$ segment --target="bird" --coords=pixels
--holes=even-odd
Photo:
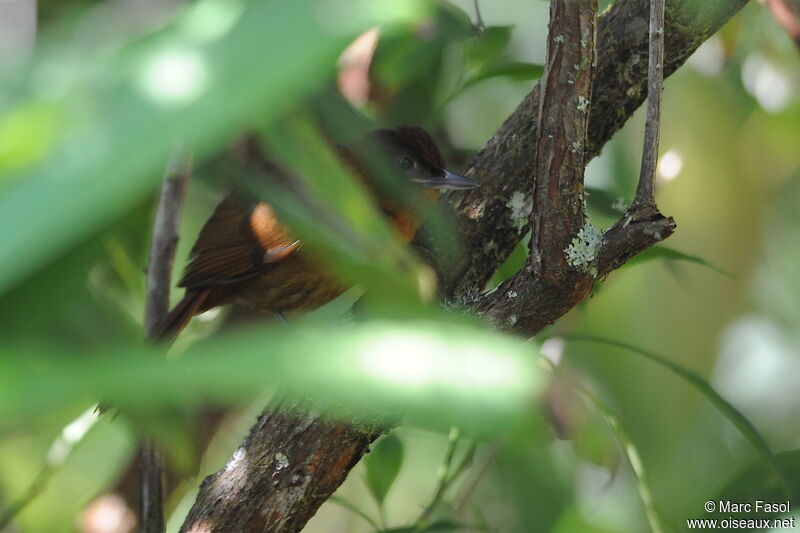
[[[340,296],[349,286],[304,252],[301,240],[296,239],[278,217],[270,203],[250,201],[232,192],[220,202],[202,228],[190,252],[189,261],[178,284],[186,290],[184,296],[168,314],[157,329],[155,338],[171,343],[195,315],[236,301],[259,311],[283,316],[287,312],[310,311]],[[363,156],[363,146],[377,147],[395,170],[392,175],[420,189],[433,200],[440,190],[463,190],[477,187],[479,183],[445,169],[444,158],[433,137],[420,126],[400,126],[392,128],[374,130],[355,142],[335,147],[337,156],[363,183],[373,200],[389,219],[399,238],[406,244],[411,242],[420,224],[419,218],[387,191],[369,171]],[[264,162],[260,168],[276,169],[275,164]]]

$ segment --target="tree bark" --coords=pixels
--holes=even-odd
[[[343,421],[327,418],[307,402],[292,400],[276,401],[260,416],[248,435],[224,468],[204,480],[197,498],[180,531],[188,533],[229,532],[285,532],[300,531],[321,505],[341,484],[348,473],[368,450],[369,444],[392,426],[384,423]]]
[[[564,249],[584,222],[583,217],[568,213],[563,228],[548,226],[549,239],[538,241],[526,269],[490,295],[481,295],[483,286],[531,227],[531,219],[545,225],[556,224],[555,212],[563,212],[564,202],[555,202],[556,211],[531,213],[559,195],[553,180],[540,182],[545,173],[560,172],[551,162],[535,157],[540,128],[539,110],[543,105],[540,84],[530,93],[476,157],[465,174],[483,183],[479,189],[450,196],[449,203],[465,253],[438,266],[444,299],[479,309],[503,328],[533,334],[562,315],[589,294],[594,279],[607,275],[634,255],[671,234],[675,227],[672,219],[656,216],[623,220],[605,232],[595,258],[585,271],[564,267]],[[199,532],[260,532],[283,533],[300,531],[322,503],[337,489],[374,439],[388,428],[325,420],[312,409],[296,405],[293,411],[270,409],[263,414],[225,468],[206,479],[181,531]],[[645,0],[618,0],[599,19],[597,30],[597,55],[586,140],[581,150],[567,143],[573,168],[590,160],[643,102],[647,88],[649,2]],[[666,11],[664,77],[675,71],[698,47],[744,5],[747,0],[667,0]],[[567,179],[566,197],[582,212],[582,182],[574,177]],[[538,253],[546,269],[536,267]],[[555,277],[546,280],[540,277],[545,272]],[[580,96],[576,84],[574,98]],[[546,284],[547,291],[536,292]]]

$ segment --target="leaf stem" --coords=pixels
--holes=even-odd
[[[418,527],[425,525],[439,504],[453,479],[450,474],[454,456],[455,450],[460,439],[460,429],[455,427],[451,427],[448,439],[448,443],[442,463],[439,468],[437,486],[433,496],[430,502],[420,515],[416,522]]]

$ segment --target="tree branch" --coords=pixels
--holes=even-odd
[[[596,19],[597,0],[554,0],[551,4],[550,26],[548,36],[546,66],[540,86],[545,91],[540,101],[538,128],[543,134],[538,137],[535,150],[535,168],[532,180],[533,199],[530,220],[532,227],[530,252],[531,274],[536,278],[548,278],[559,284],[554,278],[567,268],[567,258],[563,252],[584,224],[584,188],[585,150],[595,57]]]
[[[324,419],[312,410],[297,405],[291,414],[273,408],[264,413],[226,467],[206,479],[181,531],[297,532],[301,529],[323,501],[329,497],[385,427],[365,427]],[[535,87],[474,160],[466,174],[479,179],[484,185],[470,193],[453,195],[450,199],[465,252],[440,269],[446,299],[471,301],[528,230],[534,198],[532,186],[545,162],[534,156],[539,131],[540,87]],[[647,81],[648,27],[648,0],[618,0],[598,19],[597,60],[585,149],[580,157],[592,158],[643,102]],[[700,45],[745,4],[747,0],[667,0],[666,13],[665,76],[677,69]],[[603,276],[646,247],[668,236],[675,227],[670,218],[617,224],[604,234],[603,243],[593,263],[597,276]],[[530,332],[559,316],[588,293],[585,273],[576,271],[561,280],[567,284],[576,276],[581,285],[577,288],[567,285],[543,295],[527,294],[541,313],[538,319],[528,318],[524,330]],[[583,218],[569,216],[564,228],[548,228],[555,235],[569,235]],[[565,205],[582,205],[582,196],[572,177]],[[509,329],[523,329],[521,321],[512,325],[510,312],[498,321]],[[513,298],[498,289],[494,295],[519,302],[526,299],[521,293]],[[547,261],[563,261],[562,255],[551,255]],[[541,220],[541,227],[548,227],[549,221]],[[565,304],[564,293],[572,296]]]
[[[188,533],[239,532],[257,532],[284,533],[300,531],[321,505],[340,485],[348,473],[368,450],[369,444],[392,427],[388,424],[343,422],[327,418],[307,403],[296,400],[279,400],[263,413],[225,467],[203,481],[199,494],[180,531]]]
[[[147,272],[147,291],[145,311],[145,335],[148,340],[154,340],[159,325],[168,314],[172,267],[178,238],[178,228],[188,177],[191,171],[191,156],[176,148],[167,166],[156,213]],[[163,497],[164,469],[163,459],[156,445],[148,439],[144,439],[139,449],[140,479],[140,530],[144,533],[162,533],[164,529]]]
[[[660,127],[661,104],[663,89],[664,24],[664,0],[650,0],[649,45],[648,78],[648,102],[643,151],[640,174],[636,192],[630,211],[632,215],[638,211],[645,209],[655,209],[655,178],[658,158]]]

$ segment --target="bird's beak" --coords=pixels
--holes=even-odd
[[[444,170],[441,175],[429,178],[417,180],[426,188],[449,190],[465,190],[475,188],[479,186],[477,182],[462,176],[458,175],[446,170]]]

